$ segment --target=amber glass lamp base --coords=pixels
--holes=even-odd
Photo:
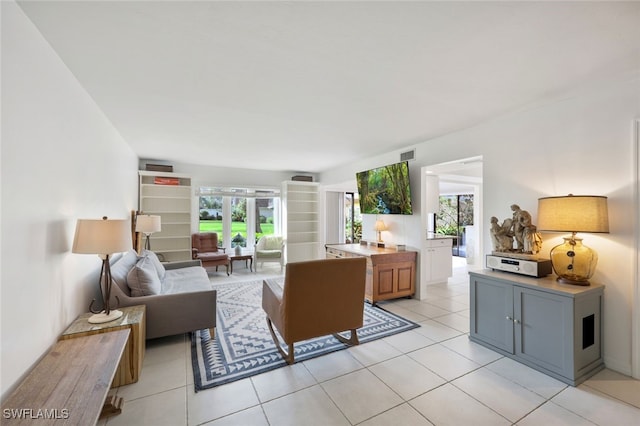
[[[564,237],[564,243],[557,246],[551,250],[550,255],[553,270],[558,277],[559,282],[568,284],[586,286],[590,285],[589,279],[593,276],[598,258],[597,253],[589,247],[582,245],[582,238],[576,238],[575,234],[570,237]]]

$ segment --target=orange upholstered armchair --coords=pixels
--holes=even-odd
[[[262,304],[267,316],[267,322],[273,339],[280,353],[289,365],[294,363],[294,343],[316,337],[332,334],[340,341],[346,344],[355,345],[359,344],[356,329],[363,326],[364,297],[366,273],[366,258],[327,259],[290,263],[286,265],[284,283],[282,288],[276,280],[263,280]],[[288,349],[283,348],[274,330],[274,325]],[[350,338],[346,338],[336,333],[350,330]]]
[[[192,258],[200,260],[202,264],[202,266],[206,268],[215,266],[217,272],[219,266],[225,266],[226,268],[227,275],[229,275],[229,256],[224,252],[225,248],[218,247],[218,237],[217,233],[197,233],[192,235]]]

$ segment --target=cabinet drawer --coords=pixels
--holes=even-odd
[[[326,253],[327,257],[336,258],[344,257],[344,252],[340,250],[332,249],[334,248],[327,247],[326,249]]]
[[[454,241],[450,238],[438,238],[434,239],[430,239],[426,240],[425,247],[429,248],[448,247],[452,247],[452,241]]]

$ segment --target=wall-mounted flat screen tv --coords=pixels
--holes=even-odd
[[[362,214],[412,214],[411,195],[409,176],[408,161],[398,163],[356,173],[359,196],[360,209]]]

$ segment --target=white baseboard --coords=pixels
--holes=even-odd
[[[632,371],[631,364],[619,361],[620,360],[613,359],[605,356],[604,359],[605,366],[606,368],[617,372],[630,377],[632,376]]]

